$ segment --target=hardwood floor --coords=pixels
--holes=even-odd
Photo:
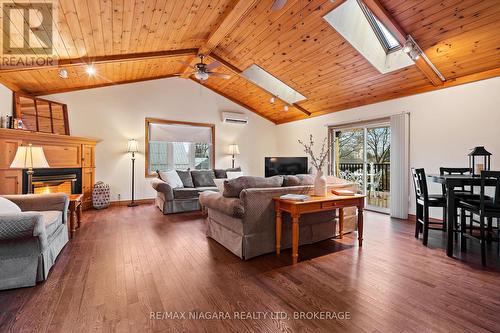
[[[300,263],[292,268],[290,250],[283,251],[280,257],[270,254],[244,262],[204,235],[204,220],[200,214],[193,213],[164,216],[151,205],[142,205],[134,208],[113,207],[106,210],[84,212],[82,227],[62,252],[47,281],[34,287],[0,292],[0,331],[74,332],[91,331],[143,332],[147,331],[226,332],[272,332],[276,331],[355,332],[453,332],[466,331],[475,332],[500,331],[500,267],[497,244],[491,246],[488,270],[481,269],[478,251],[460,260],[446,257],[441,232],[431,232],[429,249],[413,237],[414,223],[407,221],[391,220],[385,215],[366,212],[363,249],[359,249],[353,235],[300,248]],[[150,320],[151,312],[171,313],[175,311],[199,313],[214,312],[253,312],[255,319],[207,320],[174,319]],[[349,312],[350,320],[294,320],[293,315],[302,312]],[[259,312],[284,312],[291,319],[258,317]]]

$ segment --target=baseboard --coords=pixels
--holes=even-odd
[[[123,200],[119,201],[112,201],[110,202],[110,206],[126,206],[130,204],[131,202],[131,200]],[[154,199],[137,199],[139,200],[134,200],[134,202],[140,205],[143,204],[152,204],[154,203]]]
[[[408,214],[408,220],[414,222],[416,221],[416,215],[412,214]],[[441,223],[444,221],[441,219],[433,218],[429,218],[429,221],[432,222],[437,222]]]

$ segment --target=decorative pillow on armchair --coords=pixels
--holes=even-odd
[[[0,213],[8,214],[13,213],[20,213],[21,211],[21,209],[13,202],[5,198],[1,197],[0,198]]]
[[[216,187],[216,185],[214,181],[215,176],[213,170],[192,170],[191,173],[194,185],[194,187]]]

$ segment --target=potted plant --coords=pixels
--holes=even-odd
[[[310,136],[310,140],[308,144],[302,142],[299,138],[298,142],[304,147],[304,152],[309,155],[311,159],[311,163],[314,167],[316,169],[316,173],[314,183],[314,196],[326,196],[327,192],[327,182],[326,177],[323,172],[323,168],[326,162],[328,155],[330,151],[330,147],[328,147],[326,137],[323,141],[322,147],[319,155],[317,156],[314,154],[313,149],[314,143],[312,134]]]

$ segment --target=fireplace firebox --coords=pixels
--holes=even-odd
[[[32,193],[36,194],[51,193],[61,193],[72,194],[81,193],[82,189],[82,173],[80,168],[51,168],[49,169],[35,169],[34,172],[32,182]],[[24,170],[23,175],[23,194],[28,193],[28,176],[26,172],[28,170]]]

